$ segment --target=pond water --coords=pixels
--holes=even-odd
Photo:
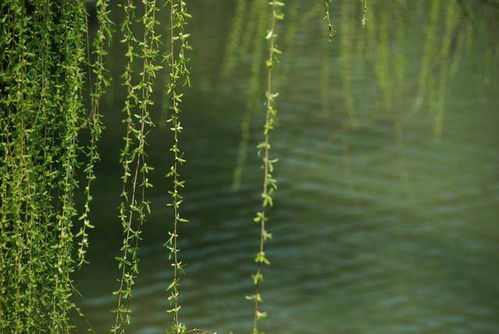
[[[272,135],[273,154],[279,158],[276,171],[279,187],[268,225],[274,239],[267,243],[271,266],[265,269],[266,277],[262,293],[269,318],[263,323],[266,333],[499,333],[499,148],[498,47],[498,9],[482,1],[471,2],[470,11],[488,13],[492,17],[468,15],[460,31],[468,42],[452,38],[449,56],[428,65],[426,93],[421,94],[421,71],[427,55],[432,2],[385,1],[369,9],[367,29],[361,29],[358,1],[333,1],[333,20],[338,32],[331,44],[326,40],[320,5],[315,9],[289,1],[287,17],[298,22],[280,35],[284,55],[278,68],[278,127]],[[258,226],[251,221],[258,207],[262,173],[255,146],[261,137],[264,91],[262,87],[252,121],[247,157],[239,190],[231,189],[241,135],[240,126],[246,111],[252,52],[242,55],[230,75],[221,76],[226,56],[225,50],[235,8],[231,1],[189,1],[192,13],[192,88],[186,92],[183,119],[182,145],[188,162],[180,171],[187,182],[183,212],[190,222],[181,226],[181,259],[188,264],[181,286],[181,320],[189,326],[222,333],[250,333],[253,305],[243,297],[252,293],[253,258],[258,246]],[[124,97],[119,90],[110,93],[103,109],[107,127],[101,147],[102,161],[98,166],[94,200],[94,220],[88,264],[75,276],[75,283],[84,297],[78,304],[98,333],[108,331],[114,318],[111,312],[118,271],[114,257],[118,255],[121,235],[118,214],[121,169],[117,161],[123,132],[121,111]],[[149,135],[149,162],[156,168],[151,177],[155,188],[148,194],[153,210],[144,228],[140,252],[140,272],[134,292],[131,333],[162,333],[169,324],[166,289],[171,274],[167,251],[163,246],[172,221],[166,193],[170,183],[164,176],[169,167],[171,138],[165,126],[157,126]],[[442,7],[434,42],[438,51],[445,42],[446,7]],[[159,83],[154,119],[165,120],[160,111],[162,97]],[[119,82],[120,61],[112,62],[114,81]],[[444,114],[440,137],[434,121]],[[452,75],[440,70],[454,64]],[[242,32],[251,25],[251,17],[243,24]],[[112,50],[119,55],[120,45]]]

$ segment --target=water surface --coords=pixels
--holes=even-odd
[[[285,53],[279,66],[279,125],[272,137],[274,155],[279,158],[276,174],[279,185],[268,226],[274,237],[267,247],[272,264],[266,271],[263,295],[269,318],[265,323],[266,333],[499,333],[499,174],[499,106],[497,76],[497,46],[490,42],[499,31],[497,25],[466,22],[474,28],[472,46],[451,50],[451,56],[430,67],[430,93],[422,98],[419,93],[421,63],[424,56],[431,2],[392,8],[388,1],[374,8],[366,30],[359,29],[358,8],[347,1],[333,1],[333,16],[338,35],[332,43],[327,43],[320,11],[288,4],[289,16],[302,19],[289,33],[281,32],[281,43]],[[186,93],[182,143],[188,161],[181,173],[187,181],[183,210],[191,223],[181,226],[181,258],[188,265],[181,289],[181,319],[190,326],[223,333],[249,333],[252,324],[252,304],[244,299],[253,289],[250,277],[255,268],[253,260],[257,248],[258,228],[251,220],[260,203],[261,171],[255,147],[261,136],[264,93],[262,89],[252,123],[250,143],[241,186],[237,192],[231,189],[250,77],[251,54],[242,57],[235,70],[225,78],[221,76],[228,34],[234,13],[234,5],[222,6],[222,1],[191,1],[192,20],[192,88]],[[96,227],[91,236],[90,263],[77,275],[75,282],[85,298],[79,303],[98,333],[108,331],[113,320],[113,296],[118,272],[115,257],[120,246],[120,225],[117,219],[121,170],[117,161],[123,130],[120,111],[124,97],[119,91],[109,94],[105,110],[106,131],[101,148],[102,158],[95,183],[94,216]],[[163,125],[150,132],[149,160],[155,168],[152,178],[155,187],[149,194],[153,211],[144,228],[139,276],[133,297],[132,333],[163,333],[169,322],[166,287],[171,273],[164,244],[171,222],[171,212],[166,208],[168,180],[163,177],[169,167],[171,137]],[[435,112],[430,101],[438,86],[441,64],[454,61],[457,52],[462,55],[453,75],[447,79],[442,136],[435,136]],[[360,34],[380,34],[385,24],[387,35],[384,48]],[[162,95],[158,84],[155,120],[165,119],[160,114]],[[477,10],[499,11],[478,1],[472,7]],[[116,84],[119,80],[119,62],[112,65]],[[357,116],[358,125],[351,127],[351,109]],[[443,44],[444,33],[439,29],[436,46]],[[445,12],[442,8],[441,25],[445,23]]]

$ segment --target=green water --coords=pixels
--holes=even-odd
[[[463,54],[453,76],[449,77],[446,88],[442,137],[434,136],[435,113],[427,101],[418,96],[420,70],[425,51],[430,2],[419,5],[409,2],[394,9],[387,0],[376,7],[365,31],[359,28],[357,1],[350,16],[341,10],[355,2],[334,1],[332,13],[338,36],[331,44],[326,41],[319,5],[317,15],[305,6],[298,7],[294,18],[302,18],[290,34],[281,33],[281,44],[285,53],[279,66],[279,125],[272,138],[274,154],[279,158],[276,174],[279,186],[268,227],[275,237],[267,244],[270,261],[262,294],[269,317],[264,326],[267,333],[499,333],[499,109],[497,63],[498,9],[483,2],[470,2],[474,10],[491,14],[482,21],[465,22],[473,27],[471,44],[450,54]],[[192,14],[192,89],[186,92],[182,142],[188,162],[181,171],[186,181],[184,214],[191,222],[181,227],[181,258],[188,264],[181,288],[181,318],[188,326],[224,333],[249,333],[251,326],[253,307],[244,297],[252,292],[253,257],[257,249],[258,226],[251,222],[260,201],[261,170],[255,147],[261,136],[264,91],[253,121],[252,134],[240,190],[231,189],[250,74],[251,54],[243,57],[233,73],[223,79],[220,75],[234,7],[229,1],[190,1]],[[113,297],[118,271],[115,258],[120,247],[120,225],[117,218],[121,169],[117,161],[123,133],[120,111],[124,98],[119,90],[109,95],[104,107],[106,131],[101,147],[102,160],[98,167],[94,201],[94,229],[91,234],[90,263],[76,276],[76,285],[85,298],[79,304],[98,333],[109,331],[113,318]],[[155,187],[149,194],[153,211],[144,228],[139,276],[134,292],[131,333],[162,333],[169,324],[166,289],[171,273],[164,244],[172,219],[167,203],[168,180],[163,177],[169,167],[171,138],[166,128],[157,126],[149,135],[149,161],[155,168],[152,178]],[[387,32],[386,43],[366,43],[368,31],[382,31],[384,23]],[[430,77],[438,81],[441,66],[456,59],[451,56],[430,67]],[[359,125],[351,129],[348,102],[353,102]],[[119,82],[119,61],[112,61],[115,83]],[[156,119],[160,121],[161,92],[157,90]],[[441,30],[436,35],[437,46],[444,40]],[[438,86],[429,85],[428,101]],[[112,56],[120,54],[117,45]],[[397,31],[405,37],[398,40]]]

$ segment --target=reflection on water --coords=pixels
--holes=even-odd
[[[270,266],[262,292],[269,317],[265,325],[267,333],[499,333],[499,289],[496,283],[499,276],[499,185],[497,67],[499,56],[496,42],[499,10],[486,2],[410,1],[369,1],[367,29],[361,28],[362,5],[346,0],[333,2],[332,14],[337,33],[333,42],[326,44],[320,4],[312,8],[297,0],[288,2],[288,27],[280,36],[284,53],[280,67],[279,127],[273,138],[275,153],[279,158],[277,175],[279,186],[269,228],[275,237],[269,244]],[[189,264],[182,284],[182,318],[191,327],[234,333],[249,333],[253,306],[243,298],[252,292],[253,255],[257,244],[258,227],[250,222],[258,205],[261,174],[255,148],[263,115],[258,110],[248,117],[246,109],[258,107],[263,111],[263,93],[257,96],[259,68],[251,54],[263,51],[250,35],[260,29],[253,1],[245,1],[245,11],[222,0],[192,1],[193,87],[186,96],[184,146],[188,162],[182,173],[188,181],[185,196],[185,213],[191,222],[181,227],[182,258]],[[107,133],[102,144],[103,159],[98,171],[95,211],[96,226],[89,255],[90,264],[79,273],[76,282],[85,299],[80,304],[98,333],[110,329],[117,267],[115,260],[121,236],[117,215],[120,175],[117,159],[123,130],[119,112],[123,98],[119,90],[109,94],[106,110]],[[153,213],[144,228],[141,256],[141,271],[134,294],[132,333],[162,333],[168,324],[166,288],[169,276],[168,253],[163,247],[172,216],[165,204],[168,182],[163,177],[169,163],[170,134],[161,125],[152,132],[149,149],[155,187],[150,193]],[[240,151],[241,121],[246,118],[249,144],[239,190],[232,191],[233,175]],[[243,54],[234,54],[228,69],[223,65],[230,38],[243,42]],[[242,26],[236,36],[227,33],[235,16]],[[117,82],[120,65],[118,61],[112,63]]]

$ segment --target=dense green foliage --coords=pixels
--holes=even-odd
[[[23,1],[13,0],[0,3],[1,23],[1,72],[0,76],[1,130],[1,217],[0,312],[1,332],[24,333],[35,332],[42,328],[49,328],[51,332],[65,333],[71,330],[70,312],[77,309],[72,300],[74,290],[71,277],[78,260],[74,255],[75,244],[74,219],[77,214],[74,197],[77,186],[75,171],[81,164],[78,155],[89,150],[90,161],[86,168],[88,177],[92,178],[91,165],[95,161],[94,144],[84,148],[79,142],[78,137],[81,128],[87,124],[95,139],[99,133],[97,112],[89,115],[84,105],[83,96],[85,79],[84,70],[87,63],[84,38],[87,31],[85,4],[79,1]],[[88,228],[88,219],[83,218]]]

